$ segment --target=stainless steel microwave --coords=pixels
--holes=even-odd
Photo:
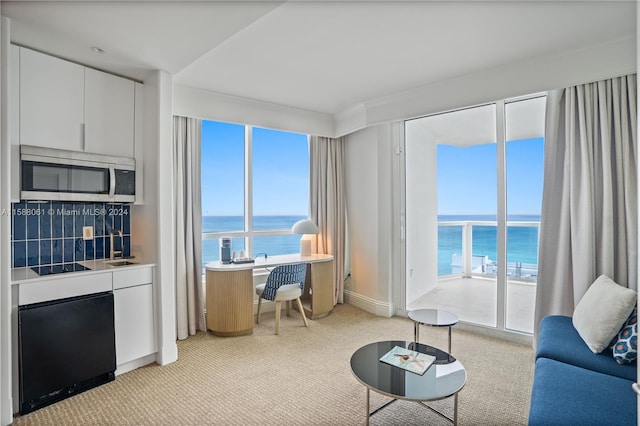
[[[135,159],[130,158],[31,146],[27,145],[20,145],[21,186],[20,196],[21,200],[48,200],[98,202],[135,202]]]

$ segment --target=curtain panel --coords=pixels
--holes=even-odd
[[[206,331],[204,308],[202,276],[201,187],[201,120],[191,118],[174,116],[174,161],[173,165],[175,179],[174,198],[176,225],[176,322],[178,339],[185,339],[190,335],[196,334],[197,330]]]
[[[334,255],[334,304],[343,302],[344,290],[346,239],[346,206],[344,172],[344,138],[335,139],[317,136],[310,136],[310,219],[317,224],[320,232],[314,240],[316,254],[317,253]]]
[[[543,195],[539,251],[539,271],[536,298],[535,323],[536,329],[542,317],[554,314],[571,316],[575,307],[595,279],[603,273],[622,285],[637,290],[638,245],[637,230],[637,116],[636,74],[621,77],[549,92],[547,99],[545,141]]]

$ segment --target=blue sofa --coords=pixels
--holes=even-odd
[[[589,349],[573,326],[571,317],[557,315],[544,317],[540,323],[535,360],[535,370],[530,405],[529,426],[551,425],[637,425],[637,408],[636,395],[631,388],[637,377],[637,363],[622,365],[616,363],[610,349],[596,355]]]

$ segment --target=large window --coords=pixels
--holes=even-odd
[[[254,256],[263,253],[270,255],[292,254],[299,252],[299,235],[291,234],[290,229],[295,222],[307,217],[309,193],[309,156],[307,135],[212,121],[202,121],[202,204],[203,266],[208,262],[219,259],[219,238],[225,236],[232,237],[232,251],[245,251],[247,255]]]

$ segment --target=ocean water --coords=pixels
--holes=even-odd
[[[538,265],[538,227],[509,226],[507,230],[507,264],[519,264]],[[438,226],[438,275],[451,275],[454,255],[462,253],[462,226]],[[299,252],[300,235],[287,235],[255,237],[253,251],[250,255],[254,257],[261,253],[272,255],[292,254]],[[472,252],[474,256],[488,256],[491,261],[497,261],[497,226],[472,226]],[[202,216],[202,232],[240,231],[244,228],[242,216]],[[288,230],[296,221],[307,218],[305,216],[284,215],[280,216],[255,216],[253,226],[254,230]],[[219,239],[203,240],[203,266],[210,261],[219,260]],[[442,215],[438,217],[439,222],[448,221],[496,221],[495,216],[473,215]],[[508,221],[540,222],[540,215],[516,215],[508,217]],[[232,251],[244,250],[244,238],[232,238]]]
[[[249,254],[253,257],[265,252],[268,256],[299,253],[301,235],[292,234],[290,235],[264,236],[254,237],[253,244],[253,252]],[[202,232],[242,231],[244,227],[242,216],[202,216]],[[294,223],[299,220],[306,219],[306,216],[284,215],[280,216],[254,216],[253,230],[290,230]],[[202,257],[203,267],[207,262],[219,260],[219,239],[213,239],[203,240],[203,253]],[[238,251],[245,250],[244,238],[232,238],[232,251]]]
[[[537,270],[538,256],[538,234],[539,228],[535,226],[507,226],[507,265],[515,268],[515,264],[523,264]],[[462,253],[462,226],[438,226],[438,275],[447,275],[452,273],[452,266],[453,256]],[[497,261],[497,226],[472,226],[472,255],[477,256],[487,256],[493,262]],[[474,216],[442,215],[438,217],[439,222],[448,221],[495,221],[497,217],[480,215]],[[540,222],[540,215],[514,215],[508,217],[508,221],[535,222]]]

